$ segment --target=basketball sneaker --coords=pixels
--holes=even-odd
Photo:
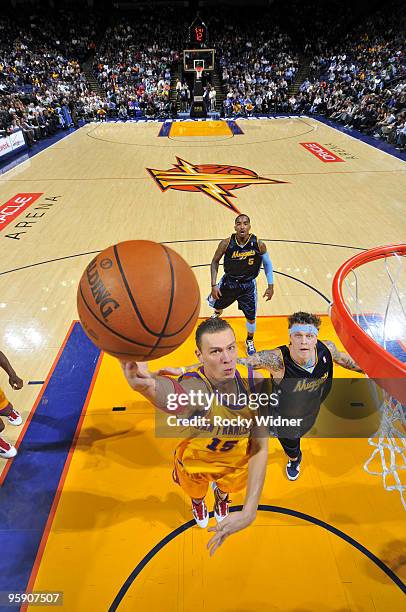
[[[250,356],[256,353],[256,350],[253,339],[249,339],[247,338],[245,342],[246,346],[246,351],[248,356]]]
[[[13,407],[11,412],[7,417],[7,418],[10,424],[14,426],[18,426],[22,424],[23,420],[20,414],[19,414]]]
[[[0,436],[0,457],[4,458],[5,459],[11,458],[17,455],[17,451],[15,447],[11,445],[2,438]]]
[[[206,528],[208,524],[209,520],[209,515],[207,507],[204,498],[199,501],[192,499],[192,509],[193,515],[198,526],[202,528]]]
[[[211,485],[214,493],[215,498],[214,511],[214,515],[218,524],[222,521],[228,516],[229,512],[229,508],[230,502],[228,493],[225,498],[222,498],[216,483],[212,481]]]
[[[286,472],[288,479],[292,481],[297,479],[299,476],[300,469],[300,465],[302,458],[302,453],[300,450],[298,458],[294,461],[293,460],[289,460],[286,467]]]

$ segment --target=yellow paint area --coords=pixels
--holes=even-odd
[[[127,578],[144,557],[164,538],[191,518],[190,501],[171,479],[173,451],[178,440],[156,438],[154,431],[154,408],[127,386],[117,360],[104,356],[60,499],[33,590],[64,591],[64,609],[70,612],[89,610],[107,610]],[[403,596],[399,588],[361,552],[334,534],[299,517],[273,512],[261,511],[252,527],[230,537],[211,559],[205,547],[211,534],[195,526],[172,538],[147,564],[130,587],[118,611],[215,612],[282,610],[304,610],[382,612],[402,610]],[[286,458],[277,440],[271,438],[268,470],[261,503],[295,510],[327,522],[354,538],[378,556],[402,577],[402,556],[401,537],[404,512],[397,493],[384,492],[380,478],[366,474],[362,466],[372,451],[366,439],[320,439],[303,439],[303,460],[300,478],[292,483],[285,476]],[[271,348],[287,342],[287,317],[258,318],[256,339],[257,349]],[[174,353],[151,364],[151,369],[195,363],[193,336]],[[245,336],[245,319],[229,319],[236,332],[241,355]],[[320,338],[331,339],[341,346],[327,317],[323,317]],[[243,504],[244,494],[236,494],[231,501],[233,505]],[[210,511],[214,503],[210,493],[207,500]],[[348,374],[337,367],[336,375]]]
[[[226,121],[188,121],[186,122],[173,122],[171,127],[170,134],[171,137],[216,136],[229,136],[233,134]]]

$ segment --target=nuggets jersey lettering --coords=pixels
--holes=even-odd
[[[224,257],[224,270],[226,275],[244,282],[251,280],[257,277],[259,273],[262,261],[257,238],[255,235],[251,234],[244,245],[239,245],[236,239],[236,234],[233,234],[230,238]]]
[[[289,348],[285,345],[278,347],[282,354],[285,370],[284,377],[279,384],[273,383],[273,390],[279,395],[279,403],[275,410],[280,415],[287,418],[302,418],[302,423],[294,435],[286,435],[286,437],[298,437],[302,435],[312,427],[317,417],[321,404],[327,396],[331,388],[333,373],[333,362],[331,354],[327,346],[320,341],[317,341],[315,366],[312,372],[303,368],[292,359]],[[282,434],[278,428],[279,433],[283,438],[286,432]],[[290,433],[294,433],[292,427]]]
[[[216,472],[216,468],[241,466],[247,462],[249,438],[251,427],[248,423],[240,422],[245,420],[255,423],[256,410],[251,409],[248,405],[250,392],[255,392],[252,368],[238,367],[240,371],[236,371],[235,380],[235,394],[241,400],[245,394],[246,404],[240,401],[236,405],[221,403],[216,399],[212,402],[210,409],[198,413],[206,418],[210,423],[206,426],[189,426],[184,432],[188,437],[182,444],[182,466],[190,473]],[[191,377],[198,378],[204,382],[210,394],[216,392],[204,373],[204,369],[201,367],[180,377],[179,382]],[[239,417],[240,424],[226,424],[226,420],[236,419]],[[215,417],[220,417],[224,424],[215,424]]]

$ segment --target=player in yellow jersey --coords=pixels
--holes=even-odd
[[[9,423],[15,426],[21,425],[22,419],[19,413],[14,409],[12,404],[10,403],[2,389],[0,387],[0,417],[5,416]],[[9,378],[9,383],[12,388],[18,390],[22,388],[23,384],[23,380],[19,378],[5,355],[0,350],[0,366],[7,374]],[[0,437],[0,457],[7,459],[14,457],[17,453],[16,448]],[[0,420],[0,432],[4,430],[5,426],[1,417]]]
[[[243,368],[242,374],[236,370],[237,354],[235,334],[229,323],[222,319],[208,319],[200,324],[196,331],[196,352],[200,366],[176,379],[148,371],[147,363],[123,362],[122,367],[129,384],[157,407],[171,415],[168,419],[177,419],[185,426],[187,437],[176,447],[174,463],[174,479],[191,498],[193,514],[198,525],[203,528],[208,525],[209,516],[205,499],[210,483],[214,491],[215,499],[214,513],[218,524],[209,530],[216,532],[207,545],[212,555],[227,536],[248,526],[254,521],[265,478],[268,452],[268,430],[258,425],[257,417],[259,404],[251,401],[262,393],[263,375],[250,368]],[[229,494],[246,488],[246,494],[243,510],[228,515]]]

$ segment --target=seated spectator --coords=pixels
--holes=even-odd
[[[18,125],[20,126],[23,132],[24,138],[29,148],[32,146],[34,142],[36,142],[35,134],[34,130],[30,124],[28,122],[25,116],[23,116],[23,118],[19,120],[17,120]]]
[[[254,111],[254,105],[253,105],[251,100],[249,99],[247,99],[245,105],[245,111],[247,115],[248,116],[252,116]]]
[[[128,119],[128,115],[126,107],[122,104],[119,109],[118,116],[118,118],[125,121]]]

